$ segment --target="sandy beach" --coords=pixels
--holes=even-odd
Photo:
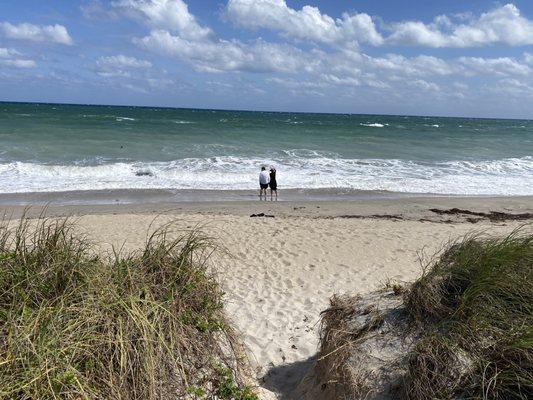
[[[368,2],[261,0],[146,0],[22,1],[0,1],[0,399],[219,400],[322,400],[533,399],[533,1],[418,2],[389,0]]]
[[[305,373],[317,349],[320,312],[328,306],[330,297],[336,293],[365,294],[390,282],[409,282],[420,276],[423,260],[434,255],[448,242],[469,233],[503,235],[532,220],[533,202],[529,196],[508,198],[426,198],[315,202],[234,202],[69,206],[49,206],[46,212],[51,216],[73,216],[79,229],[87,234],[99,251],[108,251],[112,248],[128,251],[140,248],[145,242],[148,232],[169,223],[178,231],[198,227],[213,237],[228,250],[229,255],[222,255],[214,259],[215,269],[226,293],[226,310],[240,332],[253,362],[256,375],[264,389],[264,398],[275,398],[275,394],[288,395]],[[4,206],[4,215],[15,219],[25,209],[21,206]],[[39,213],[40,208],[29,209],[30,216]],[[523,214],[517,221],[515,214]]]

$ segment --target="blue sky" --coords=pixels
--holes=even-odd
[[[437,0],[418,1],[396,0],[385,1],[183,0],[119,0],[55,1],[5,0],[0,3],[0,100],[266,110],[533,118],[533,1],[512,2]]]

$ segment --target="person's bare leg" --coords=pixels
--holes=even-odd
[[[260,188],[259,199],[261,202],[262,198],[262,188]]]
[[[278,193],[276,189],[275,192],[275,200],[278,201]]]
[[[274,190],[270,189],[270,201],[273,201],[273,191]]]

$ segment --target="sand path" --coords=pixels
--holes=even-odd
[[[263,386],[274,392],[288,393],[300,379],[317,348],[320,312],[328,306],[329,298],[335,293],[365,293],[380,287],[389,280],[410,281],[419,276],[421,269],[419,261],[420,251],[430,255],[439,250],[446,242],[473,230],[501,234],[511,231],[518,223],[492,224],[484,222],[474,225],[466,223],[448,224],[427,222],[360,219],[292,217],[274,218],[251,218],[247,216],[174,214],[155,217],[151,215],[120,214],[116,215],[88,215],[81,217],[78,222],[94,241],[107,248],[111,245],[129,250],[142,247],[149,226],[156,227],[175,219],[178,228],[188,228],[199,225],[226,246],[233,257],[223,257],[217,264],[218,273],[226,294],[226,310],[240,331],[255,363],[257,376],[262,378]]]

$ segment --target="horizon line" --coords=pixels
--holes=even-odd
[[[468,119],[491,120],[504,120],[527,121],[533,121],[533,118],[488,117],[458,116],[411,114],[366,113],[328,112],[306,111],[291,111],[269,110],[236,109],[216,108],[181,107],[173,106],[161,106],[139,105],[115,104],[81,103],[34,101],[20,101],[0,100],[0,104],[27,104],[50,105],[73,106],[113,107],[132,108],[157,108],[162,109],[185,110],[213,111],[230,112],[270,113],[287,114],[308,114],[331,115],[348,115],[353,116],[360,115],[377,116],[400,117],[411,117],[422,118],[426,117],[433,118]]]

